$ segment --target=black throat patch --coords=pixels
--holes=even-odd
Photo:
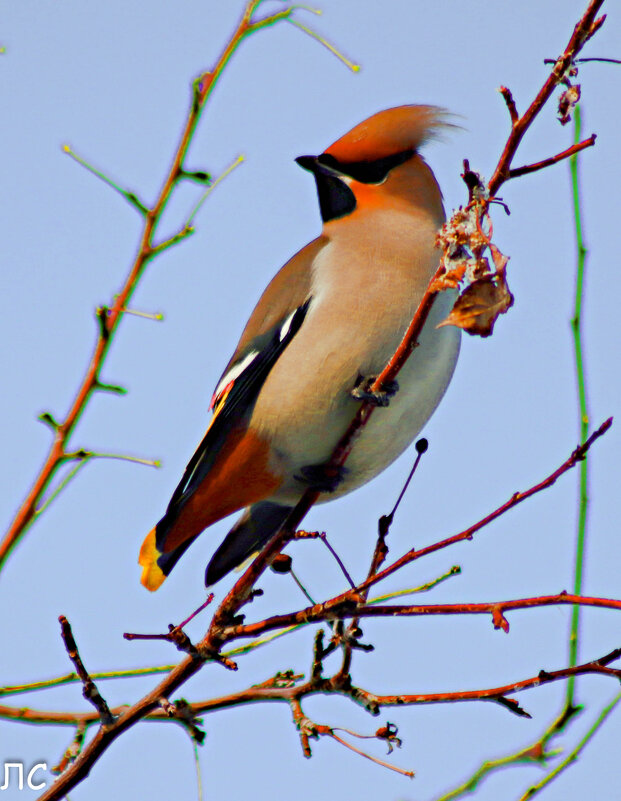
[[[338,160],[328,153],[320,155],[317,159],[317,164],[328,168],[330,172],[324,172],[319,169],[314,170],[321,213],[324,223],[350,214],[356,209],[356,201],[355,194],[345,182],[335,172],[340,173],[362,183],[371,184],[381,184],[387,177],[391,170],[409,160],[414,155],[415,150],[409,149],[392,155],[372,161],[344,162]]]

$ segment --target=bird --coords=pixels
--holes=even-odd
[[[442,195],[432,170],[420,154],[420,147],[448,125],[446,112],[431,105],[402,105],[377,112],[348,131],[318,156],[299,156],[295,162],[314,176],[322,222],[321,232],[280,269],[261,296],[215,389],[211,403],[213,415],[203,439],[188,464],[161,520],[148,534],[140,550],[141,582],[151,592],[159,587],[186,550],[206,528],[236,511],[244,510],[206,566],[205,583],[210,587],[257,552],[276,533],[309,485],[320,492],[319,503],[337,498],[365,484],[392,463],[414,440],[439,403],[452,376],[459,352],[460,332],[455,326],[436,327],[446,318],[455,299],[451,290],[437,294],[417,347],[400,372],[397,383],[374,394],[368,390],[398,346],[440,261],[435,238],[445,219]],[[370,418],[356,441],[343,469],[335,476],[324,468],[363,400],[389,406]]]

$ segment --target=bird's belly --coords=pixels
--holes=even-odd
[[[284,503],[296,503],[305,487],[298,478],[304,466],[325,464],[352,420],[359,405],[349,394],[359,372],[375,374],[380,373],[400,340],[397,336],[387,352],[378,353],[374,361],[363,366],[355,349],[344,344],[325,369],[319,369],[311,382],[302,368],[299,385],[290,386],[291,364],[277,364],[267,380],[253,414],[271,440],[272,451],[278,464],[273,465],[285,478],[273,500]],[[419,433],[437,406],[452,376],[459,350],[459,330],[451,325],[437,330],[436,325],[447,316],[454,300],[453,294],[445,292],[437,298],[420,338],[420,343],[398,375],[399,390],[388,406],[376,409],[356,441],[347,461],[345,478],[336,491],[322,496],[320,500],[329,500],[347,493],[367,482],[383,470],[403,452]],[[346,379],[338,392],[334,392],[335,383],[324,372],[340,374]],[[283,355],[282,361],[303,358],[295,352],[295,340]],[[288,387],[280,382],[279,368],[290,377]]]

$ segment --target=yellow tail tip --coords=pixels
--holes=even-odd
[[[166,576],[157,564],[157,560],[161,554],[157,548],[156,543],[156,531],[154,527],[146,537],[141,547],[138,562],[143,568],[141,579],[142,585],[150,591],[154,591],[158,589],[164,581]]]

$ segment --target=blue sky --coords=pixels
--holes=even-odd
[[[70,666],[58,633],[58,614],[68,616],[87,665],[93,671],[175,662],[178,653],[164,643],[125,643],[122,631],[162,631],[202,601],[204,564],[228,529],[226,520],[201,537],[157,595],[147,594],[139,584],[138,547],[166,504],[207,423],[210,395],[262,288],[287,258],[318,233],[320,221],[312,179],[292,161],[297,155],[321,151],[354,124],[379,109],[410,102],[433,103],[455,112],[460,127],[424,151],[443,189],[447,212],[464,202],[462,159],[489,177],[508,132],[508,115],[496,88],[505,83],[522,111],[546,78],[542,59],[558,55],[587,2],[532,0],[520,4],[393,1],[385,11],[369,0],[325,1],[321,18],[300,10],[296,18],[324,34],[363,69],[354,75],[321,46],[287,23],[262,32],[243,43],[213,95],[191,149],[188,166],[218,174],[242,152],[246,160],[212,195],[197,216],[195,235],[150,264],[132,306],[165,314],[164,323],[126,316],[101,377],[129,388],[128,396],[97,395],[82,420],[71,443],[95,450],[161,459],[162,470],[106,459],[90,465],[29,532],[2,572],[0,597],[5,619],[0,686],[68,673]],[[87,364],[95,334],[94,310],[119,289],[137,248],[140,220],[134,210],[61,151],[64,142],[146,201],[154,200],[178,139],[194,77],[212,64],[240,14],[243,3],[150,2],[79,3],[20,2],[5,6],[0,34],[3,108],[2,317],[2,516],[7,525],[30,484],[49,444],[50,432],[34,418],[44,410],[63,416]],[[568,165],[562,164],[502,187],[512,213],[494,210],[495,240],[510,260],[508,276],[517,303],[488,340],[464,339],[455,378],[425,432],[432,446],[390,532],[392,555],[456,532],[560,465],[579,439],[570,329],[575,263]],[[314,698],[304,704],[315,722],[373,732],[386,718],[398,724],[404,743],[394,762],[418,773],[413,784],[325,740],[315,744],[313,760],[304,761],[288,708],[267,705],[221,712],[206,719],[207,739],[200,756],[206,799],[230,797],[433,799],[488,759],[529,744],[559,709],[565,687],[556,684],[518,697],[534,720],[517,719],[496,705],[480,704],[388,710],[377,720],[339,698]],[[479,688],[513,681],[565,665],[569,608],[514,612],[509,635],[493,630],[488,618],[375,621],[363,625],[374,654],[356,654],[353,681],[374,692],[428,692]],[[424,583],[458,563],[463,573],[422,598],[429,603],[496,600],[552,593],[571,587],[578,475],[574,472],[467,543],[424,560],[380,588],[385,592]],[[590,410],[594,425],[619,411],[617,295],[613,275],[618,259],[618,68],[592,63],[581,68],[584,134],[598,133],[598,143],[581,158],[585,232],[589,255],[584,322]],[[114,745],[70,799],[197,797],[189,738],[176,726],[141,724]],[[593,450],[585,593],[619,598],[618,424]],[[354,576],[365,574],[378,517],[389,510],[412,461],[408,453],[373,483],[340,501],[312,510],[307,527],[326,529]],[[209,666],[183,689],[193,701],[249,686],[287,668],[308,671],[313,633],[309,628],[242,659],[237,675]],[[553,800],[611,794],[621,728],[618,714],[544,797]],[[71,739],[70,730],[1,723],[2,760],[56,763]],[[300,543],[293,552],[297,572],[317,598],[343,590],[338,570],[316,543]],[[561,128],[551,104],[529,133],[514,164],[537,161],[570,145],[572,127]],[[618,646],[619,621],[614,612],[587,610],[583,616],[582,658],[594,659]],[[617,689],[613,681],[594,676],[579,680],[578,699],[589,706],[562,745],[574,743]],[[517,798],[542,771],[516,767],[487,781],[478,795],[482,801]],[[301,607],[304,601],[288,579],[267,574],[256,616]],[[13,702],[47,710],[86,708],[78,685],[16,698]],[[618,57],[619,10],[610,4],[608,21],[585,54]],[[173,233],[195,203],[200,189],[187,184],[168,207],[162,233]],[[154,685],[153,679],[101,685],[111,705],[133,700]],[[198,619],[189,630],[198,637],[207,621]]]

